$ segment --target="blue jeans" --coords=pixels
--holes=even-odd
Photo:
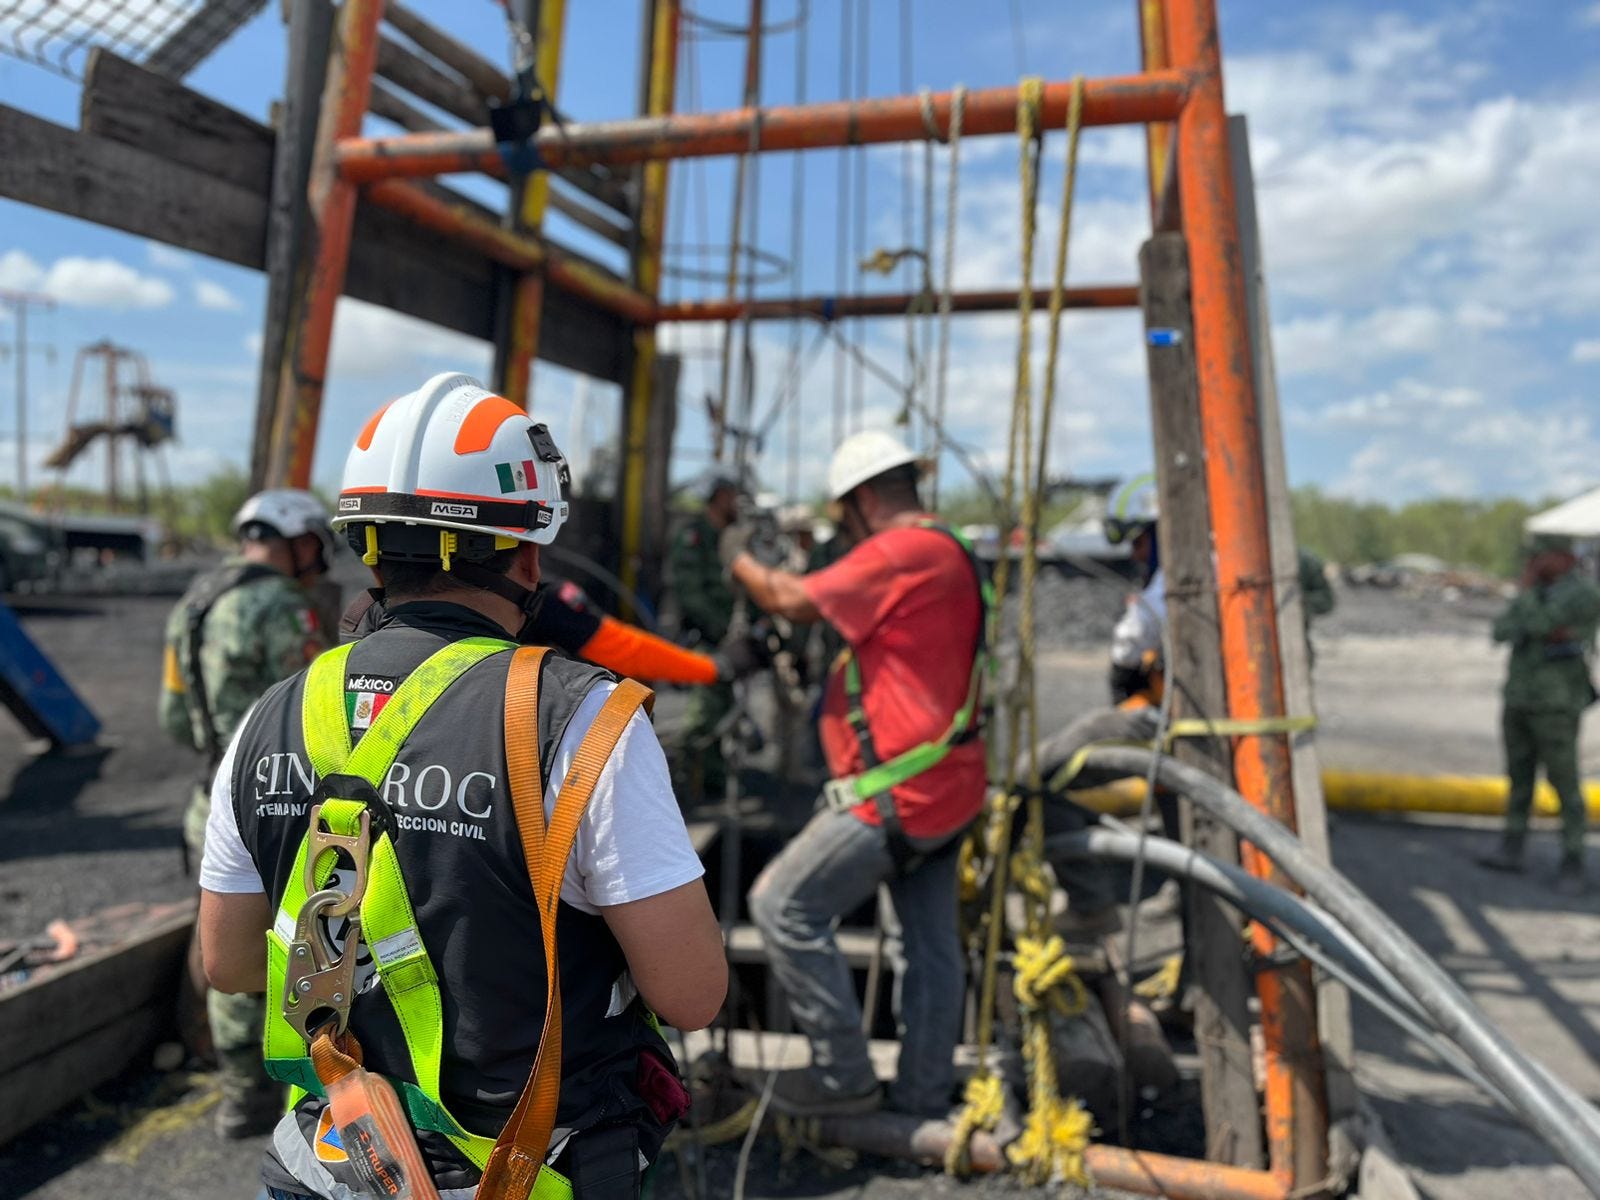
[[[811,1042],[812,1066],[826,1086],[845,1095],[863,1094],[876,1086],[854,980],[833,934],[839,918],[872,898],[881,884],[887,884],[890,911],[885,914],[885,953],[895,973],[894,1006],[901,1044],[897,1076],[888,1093],[891,1108],[920,1115],[945,1116],[951,1107],[954,1051],[959,1039],[964,989],[964,968],[957,921],[957,856],[954,843],[903,877],[897,878],[883,831],[843,811],[820,811],[762,872],[750,891],[751,914],[764,937],[771,968],[789,1003],[795,1022]]]

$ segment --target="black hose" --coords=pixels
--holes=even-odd
[[[1418,1003],[1442,1034],[1457,1044],[1516,1109],[1529,1126],[1558,1153],[1595,1197],[1600,1197],[1600,1143],[1588,1132],[1593,1110],[1585,1114],[1549,1085],[1549,1079],[1489,1021],[1465,993],[1413,940],[1338,871],[1317,859],[1285,826],[1251,806],[1242,796],[1202,771],[1145,749],[1114,747],[1094,751],[1087,761],[1096,767],[1129,777],[1147,774],[1154,758],[1157,783],[1180,793],[1252,843],[1356,937]]]

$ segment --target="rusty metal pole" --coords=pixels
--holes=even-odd
[[[1178,120],[1178,169],[1183,225],[1189,248],[1196,365],[1218,593],[1221,640],[1230,716],[1244,720],[1281,718],[1285,712],[1280,664],[1264,473],[1246,313],[1246,294],[1227,134],[1215,0],[1169,0],[1168,24],[1173,62],[1190,73],[1190,97]],[[1271,1170],[1298,1188],[1313,1188],[1326,1175],[1328,1118],[1309,965],[1266,966],[1276,946],[1268,933],[1255,924],[1251,939],[1266,968],[1257,974],[1266,1062],[1265,1112]],[[1283,734],[1253,734],[1235,740],[1234,765],[1239,792],[1292,830],[1296,828],[1289,745]],[[1287,881],[1257,852],[1245,857],[1252,871],[1287,887]]]
[[[619,532],[619,572],[626,596],[633,592],[639,580],[645,485],[648,463],[648,440],[656,362],[656,340],[654,326],[644,325],[635,328],[632,361],[623,401],[623,470]],[[630,283],[653,302],[659,294],[669,166],[665,160],[648,161],[643,169]],[[672,112],[675,101],[680,15],[679,0],[654,0],[647,8],[651,22],[644,109],[647,118],[664,118]]]
[[[1171,68],[1165,0],[1134,0],[1137,4],[1142,65],[1145,72],[1164,71]],[[1145,125],[1147,148],[1147,171],[1153,224],[1157,220],[1166,179],[1173,128],[1170,121],[1152,121]]]
[[[945,91],[926,97],[908,96],[675,115],[664,112],[640,118],[603,122],[576,122],[538,134],[535,146],[549,168],[599,163],[615,165],[661,160],[732,155],[748,152],[755,128],[759,125],[759,151],[786,151],[925,140],[928,127],[948,128],[953,94]],[[340,148],[341,172],[356,182],[404,176],[433,176],[470,170],[504,176],[504,166],[487,129],[358,139]],[[1169,70],[1145,74],[1092,79],[1085,82],[1081,119],[1084,127],[1174,120],[1183,106],[1190,82],[1185,72]],[[964,104],[963,137],[1012,133],[1016,130],[1017,87],[972,90]],[[1056,127],[1064,123],[1074,84],[1064,81],[1045,84],[1040,111],[1040,126]]]
[[[505,328],[506,343],[498,356],[501,360],[497,383],[501,394],[532,411],[533,401],[531,390],[533,364],[538,348],[546,279],[538,268],[522,273],[511,292],[511,309]],[[532,20],[537,75],[549,103],[555,105],[561,61],[566,0],[534,0],[523,9]],[[549,199],[550,185],[548,172],[538,169],[513,193],[514,209],[511,228],[538,237]]]
[[[274,486],[309,487],[337,300],[343,289],[357,197],[357,188],[340,174],[338,158],[339,141],[358,136],[367,107],[376,57],[383,0],[343,0],[331,52],[309,182],[311,265],[305,293],[290,325],[280,372],[268,480]]]
[[[690,300],[658,305],[655,311],[656,322],[732,320],[785,320],[808,316],[823,320],[836,320],[850,317],[904,317],[922,293],[871,293],[846,296],[811,296],[750,300]],[[1063,307],[1070,309],[1136,308],[1139,304],[1139,289],[1137,284],[1117,285],[1104,284],[1066,288],[1063,294]],[[951,296],[952,313],[1016,312],[1018,293],[1015,289],[987,291],[957,292]],[[1036,285],[1035,292],[1047,291],[1047,285]]]

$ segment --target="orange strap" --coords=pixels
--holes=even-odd
[[[585,659],[622,675],[675,684],[709,685],[717,682],[718,668],[709,656],[686,649],[658,636],[608,616],[602,616],[599,628],[577,653]]]
[[[545,647],[524,647],[515,653],[508,677],[505,724],[511,795],[543,931],[547,985],[546,1012],[535,1064],[514,1111],[489,1158],[476,1194],[478,1200],[528,1200],[549,1148],[559,1101],[562,1051],[562,1021],[557,952],[557,913],[562,883],[579,824],[608,759],[635,712],[650,707],[654,695],[633,680],[623,679],[607,700],[579,746],[546,827],[538,757],[537,688]]]

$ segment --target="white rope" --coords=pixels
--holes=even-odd
[[[947,405],[947,382],[956,237],[960,142],[967,91],[964,85],[957,85],[952,94],[950,120],[947,138],[950,149],[946,197],[946,223],[944,249],[944,277],[938,307],[938,355],[934,412],[934,432],[929,506],[937,509],[939,476],[938,465],[945,446],[944,428]]]

